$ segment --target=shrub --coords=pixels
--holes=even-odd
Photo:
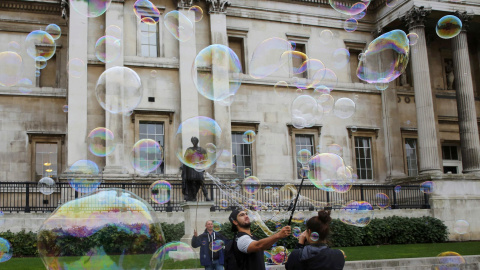
[[[13,248],[13,256],[17,257],[32,256],[36,256],[38,253],[37,248],[37,244],[36,233],[30,232],[25,232],[25,230],[19,231],[21,232],[14,233],[9,230],[6,232],[0,232],[0,237],[5,239],[9,241]]]

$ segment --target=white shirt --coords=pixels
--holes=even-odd
[[[254,241],[249,235],[244,235],[239,238],[238,237],[237,246],[240,252],[247,253],[248,248],[250,244]]]

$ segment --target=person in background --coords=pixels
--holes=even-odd
[[[213,220],[208,220],[205,225],[206,229],[202,234],[198,235],[196,230],[194,230],[194,235],[191,243],[193,248],[197,248],[200,247],[200,262],[202,266],[204,266],[206,270],[223,270],[224,260],[224,249],[223,247],[218,250],[212,249],[212,245],[225,246],[227,239],[221,234],[213,230]],[[223,243],[219,242],[220,239]],[[215,243],[213,242],[218,241]]]
[[[286,264],[286,269],[289,270],[339,270],[344,268],[345,262],[344,254],[339,250],[329,248],[326,243],[326,240],[330,230],[330,221],[331,223],[330,211],[320,210],[318,215],[309,219],[306,224],[306,229],[299,237],[297,247],[290,255]]]

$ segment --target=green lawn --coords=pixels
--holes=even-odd
[[[346,261],[365,260],[390,259],[401,258],[434,257],[440,253],[446,251],[454,251],[462,255],[480,255],[480,242],[458,242],[456,243],[420,244],[398,245],[372,246],[350,247],[338,248],[343,250],[347,257]],[[34,257],[32,258],[13,258],[6,262],[0,264],[0,269],[11,269],[18,270],[22,269],[34,270],[38,269],[44,270],[45,268],[40,258]],[[150,257],[146,255],[137,255],[133,256],[126,256],[123,262],[125,269],[132,269],[133,264],[139,261],[146,262],[143,264],[148,264]],[[173,269],[192,268],[196,267],[201,268],[201,266],[190,260],[182,264],[179,263],[167,262],[162,269]],[[79,259],[79,257],[72,257],[70,261],[74,261]],[[89,262],[97,265],[97,262]],[[101,262],[105,264],[106,259]]]

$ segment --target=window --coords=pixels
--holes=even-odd
[[[355,154],[356,164],[358,179],[363,180],[373,180],[373,169],[372,150],[371,137],[355,137]]]
[[[301,67],[305,60],[306,59],[304,59],[300,57],[292,57],[292,67],[296,68],[297,69]],[[306,44],[296,43],[295,47],[295,51],[297,51],[306,54]],[[293,77],[303,78],[307,78],[308,76],[307,71],[297,74],[293,73]]]
[[[459,160],[458,155],[458,153],[457,146],[442,146],[442,158],[445,160]]]
[[[308,134],[296,134],[295,137],[295,158],[297,161],[297,154],[300,150],[305,149],[310,151],[310,153],[315,154],[314,135]],[[302,164],[300,162],[296,161],[296,169],[297,177],[300,177],[300,173],[302,168]]]
[[[350,49],[349,51],[350,55],[350,69],[351,79],[352,83],[358,83],[362,82],[358,77],[356,73],[359,62],[359,56],[361,52],[361,50]]]
[[[140,40],[141,52],[141,56],[146,57],[158,57],[158,41],[159,35],[158,31],[159,27],[158,23],[154,24],[148,24],[140,22],[139,24],[140,28]]]
[[[140,121],[139,126],[139,139],[151,139],[159,143],[162,150],[162,156],[158,156],[158,154],[149,155],[144,158],[148,161],[155,160],[162,160],[162,162],[156,170],[151,172],[153,174],[164,174],[165,163],[163,154],[164,152],[164,139],[165,135],[164,128],[164,122]]]
[[[40,75],[37,79],[37,84],[35,84],[39,87],[53,87],[53,88],[57,87],[57,73],[56,54],[54,55],[47,61],[46,62],[46,66],[42,69],[37,69],[40,74]],[[38,65],[42,62],[37,62]],[[58,55],[59,51],[57,51]]]
[[[407,166],[408,176],[416,176],[418,175],[418,171],[417,150],[417,139],[413,138],[405,138],[405,146],[406,162]]]
[[[254,173],[252,163],[252,144],[248,144],[243,141],[243,136],[244,132],[232,132],[232,148],[233,162],[236,166],[236,171],[239,176],[242,177],[244,176],[244,170],[249,167],[252,171],[252,176]]]
[[[442,145],[443,170],[445,174],[446,173],[458,174],[462,172],[462,167],[460,149],[457,145]]]
[[[57,143],[35,143],[35,180],[37,181],[44,177],[56,178],[58,174],[58,148]]]
[[[245,55],[244,38],[242,37],[233,37],[229,36],[228,39],[228,44],[229,48],[233,50],[239,59],[241,64],[243,73],[247,72],[245,70],[246,67],[245,62]]]

